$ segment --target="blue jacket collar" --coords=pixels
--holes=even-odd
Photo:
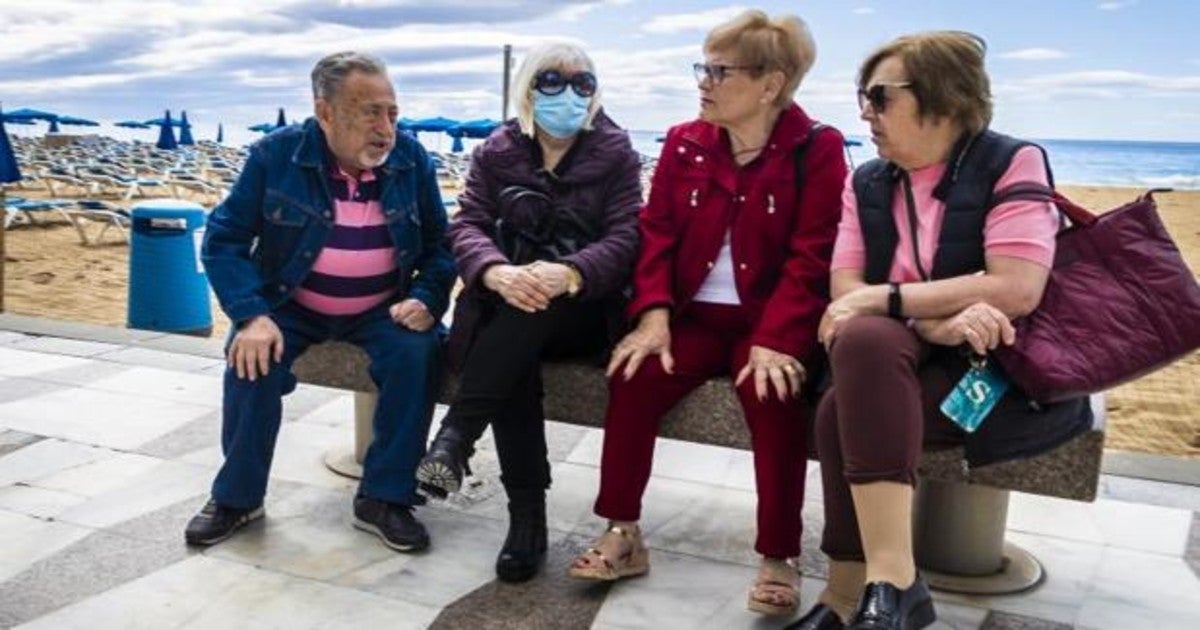
[[[292,156],[292,162],[298,166],[323,170],[328,167],[327,155],[329,151],[327,142],[322,130],[314,117],[309,117],[302,125],[301,129],[302,135],[301,140]],[[397,138],[397,142],[383,165],[377,169],[382,171],[386,175],[399,170],[411,169],[414,165],[410,150],[402,138]]]

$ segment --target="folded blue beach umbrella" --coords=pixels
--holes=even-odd
[[[114,123],[114,126],[118,127],[134,129],[148,129],[153,126],[139,121],[131,120],[127,120]]]
[[[181,114],[180,126],[181,130],[179,138],[178,144],[182,146],[191,146],[195,144],[195,142],[191,132],[191,126],[187,117],[186,111],[182,111]]]
[[[6,183],[20,181],[21,176],[13,149],[6,131],[4,127],[4,115],[0,111],[0,183]]]
[[[219,144],[223,144],[223,123],[219,123],[218,130],[216,138],[216,142]]]
[[[178,145],[172,129],[172,118],[168,109],[164,115],[160,128],[160,132],[156,147],[160,149],[169,150],[177,149]]]
[[[274,128],[279,128],[286,127],[287,125],[284,108],[280,107],[278,111],[277,121],[276,122]]]

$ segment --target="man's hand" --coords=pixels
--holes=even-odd
[[[800,395],[801,387],[806,377],[805,367],[792,356],[761,346],[751,346],[747,363],[739,373],[734,386],[740,386],[745,379],[753,375],[756,395],[761,403],[769,396],[768,382],[774,386],[778,399],[782,402]]]
[[[409,298],[392,305],[389,309],[389,313],[394,322],[416,332],[425,332],[434,326],[435,320],[424,303],[415,298]]]
[[[281,331],[269,316],[261,315],[250,320],[236,333],[228,351],[227,364],[235,369],[239,378],[255,381],[259,375],[265,376],[269,373],[271,360],[278,364],[282,359],[284,348],[284,339]]]
[[[499,294],[508,304],[525,312],[532,313],[547,309],[550,301],[554,296],[539,277],[530,270],[529,266],[516,266],[503,264],[489,266],[483,276],[483,283],[489,289]]]
[[[636,328],[625,336],[614,350],[606,370],[606,376],[612,377],[624,362],[623,376],[626,381],[630,380],[637,371],[644,359],[652,355],[659,355],[664,372],[673,374],[674,362],[670,349],[671,337],[669,326],[669,310],[665,308],[654,308],[643,313]]]

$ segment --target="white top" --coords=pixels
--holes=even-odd
[[[740,300],[735,283],[734,270],[731,252],[731,233],[727,230],[723,244],[716,260],[710,265],[710,271],[693,300],[699,302],[733,305],[740,305]]]

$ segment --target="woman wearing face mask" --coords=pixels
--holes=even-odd
[[[541,399],[540,361],[544,358],[601,357],[621,331],[624,290],[638,250],[637,213],[641,201],[640,160],[626,133],[603,113],[593,63],[580,47],[556,42],[530,50],[515,77],[513,90],[518,116],[502,125],[474,152],[465,189],[448,232],[465,287],[457,301],[449,347],[451,365],[461,372],[459,391],[417,474],[423,493],[440,498],[458,490],[476,442],[490,420],[501,467],[501,479],[509,499],[510,527],[496,564],[497,576],[506,581],[524,581],[536,574],[546,551],[545,491],[550,483]]]
[[[841,134],[831,128],[818,128],[792,97],[815,58],[815,43],[801,19],[790,16],[771,18],[760,11],[748,11],[709,32],[704,45],[705,61],[695,65],[701,118],[669,130],[640,222],[643,244],[635,272],[633,301],[627,310],[637,327],[616,346],[609,367],[610,387],[596,515],[608,520],[607,531],[571,565],[571,576],[608,581],[647,572],[649,560],[638,524],[642,496],[648,482],[659,419],[690,391],[712,377],[731,376],[751,433],[758,497],[756,550],[763,556],[759,574],[749,594],[749,609],[778,616],[792,613],[798,605],[798,574],[788,561],[799,556],[807,432],[805,410],[797,396],[817,356],[816,328],[827,301],[828,270],[846,171]],[[709,518],[724,519],[736,516],[721,512]]]

